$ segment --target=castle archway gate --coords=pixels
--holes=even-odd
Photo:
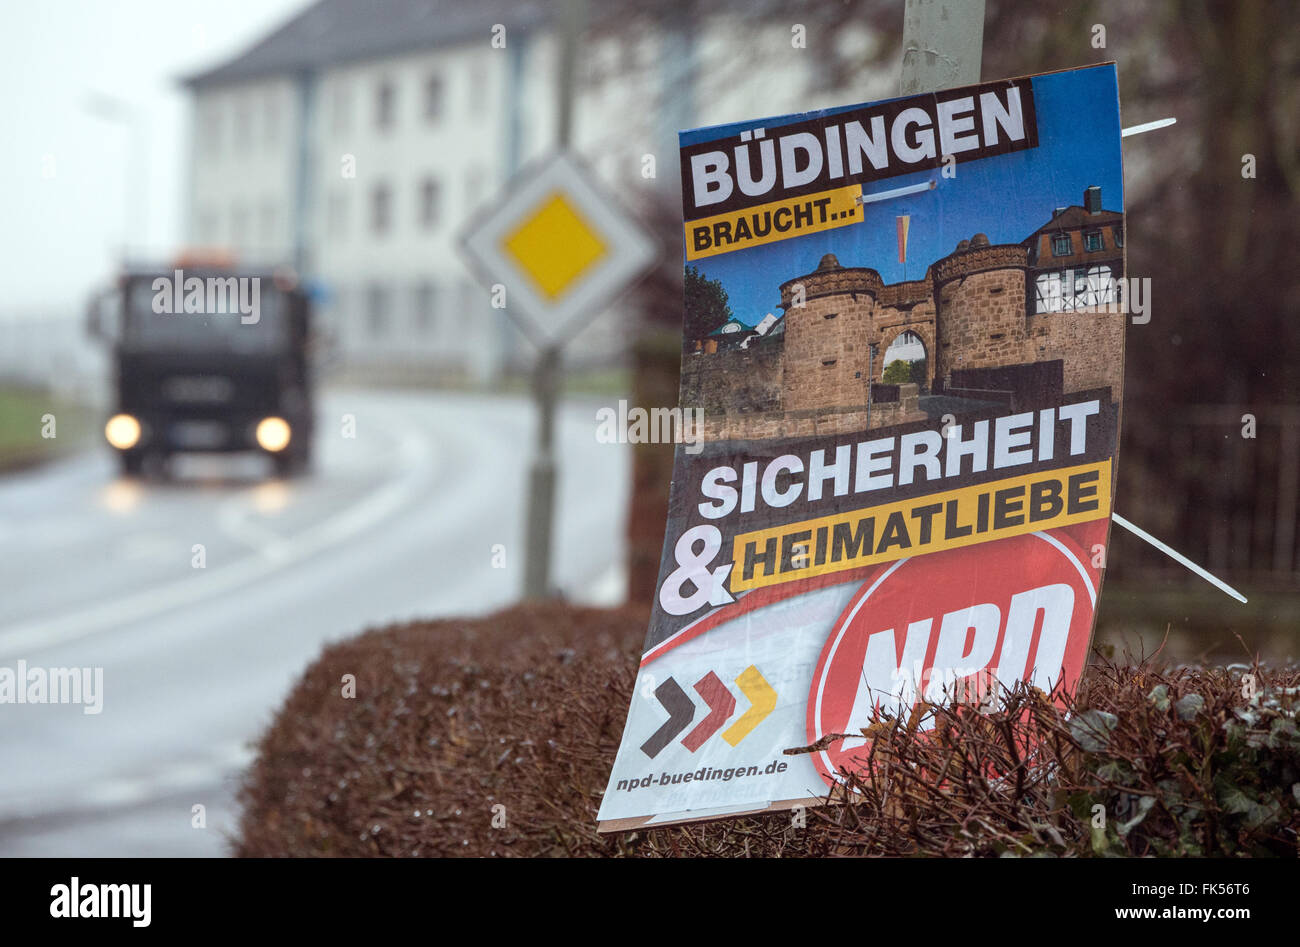
[[[936,356],[935,337],[935,325],[932,319],[927,321],[907,322],[881,327],[879,354],[875,367],[873,381],[878,383],[882,381],[887,352],[904,334],[909,332],[918,337],[924,349],[926,365],[925,390],[932,390],[934,377]]]

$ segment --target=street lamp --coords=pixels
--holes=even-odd
[[[126,130],[128,137],[128,155],[125,165],[122,190],[123,212],[122,258],[126,260],[130,244],[132,205],[138,208],[139,225],[138,230],[139,244],[147,244],[149,217],[148,132],[143,112],[122,99],[91,90],[83,103],[83,109],[88,115],[114,124]]]

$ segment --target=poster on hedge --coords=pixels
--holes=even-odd
[[[622,741],[598,814],[604,832],[824,802],[833,782],[862,764],[874,715],[908,716],[920,702],[989,701],[1022,679],[1048,692],[1073,689],[1085,665],[1103,575],[1117,459],[1125,318],[1123,181],[1116,69],[1107,64],[873,103],[681,132],[686,291],[680,400],[699,440],[678,445],[657,594]]]

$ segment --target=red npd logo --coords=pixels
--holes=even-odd
[[[881,566],[866,577],[831,630],[813,675],[807,714],[807,738],[811,745],[827,734],[852,734],[813,754],[814,763],[828,786],[839,771],[860,769],[868,739],[858,736],[878,712],[905,717],[920,699],[937,704],[1027,680],[1046,691],[1061,682],[1069,690],[1076,685],[1085,663],[1101,575],[1081,550],[1104,541],[1107,521],[1103,520],[905,559]]]

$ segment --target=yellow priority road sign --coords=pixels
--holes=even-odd
[[[591,183],[593,174],[566,153],[555,153],[521,172],[487,211],[478,213],[464,230],[461,243],[470,262],[487,284],[503,286],[506,311],[539,341],[557,341],[573,332],[582,318],[592,316],[649,267],[657,254],[653,240],[629,214]]]

